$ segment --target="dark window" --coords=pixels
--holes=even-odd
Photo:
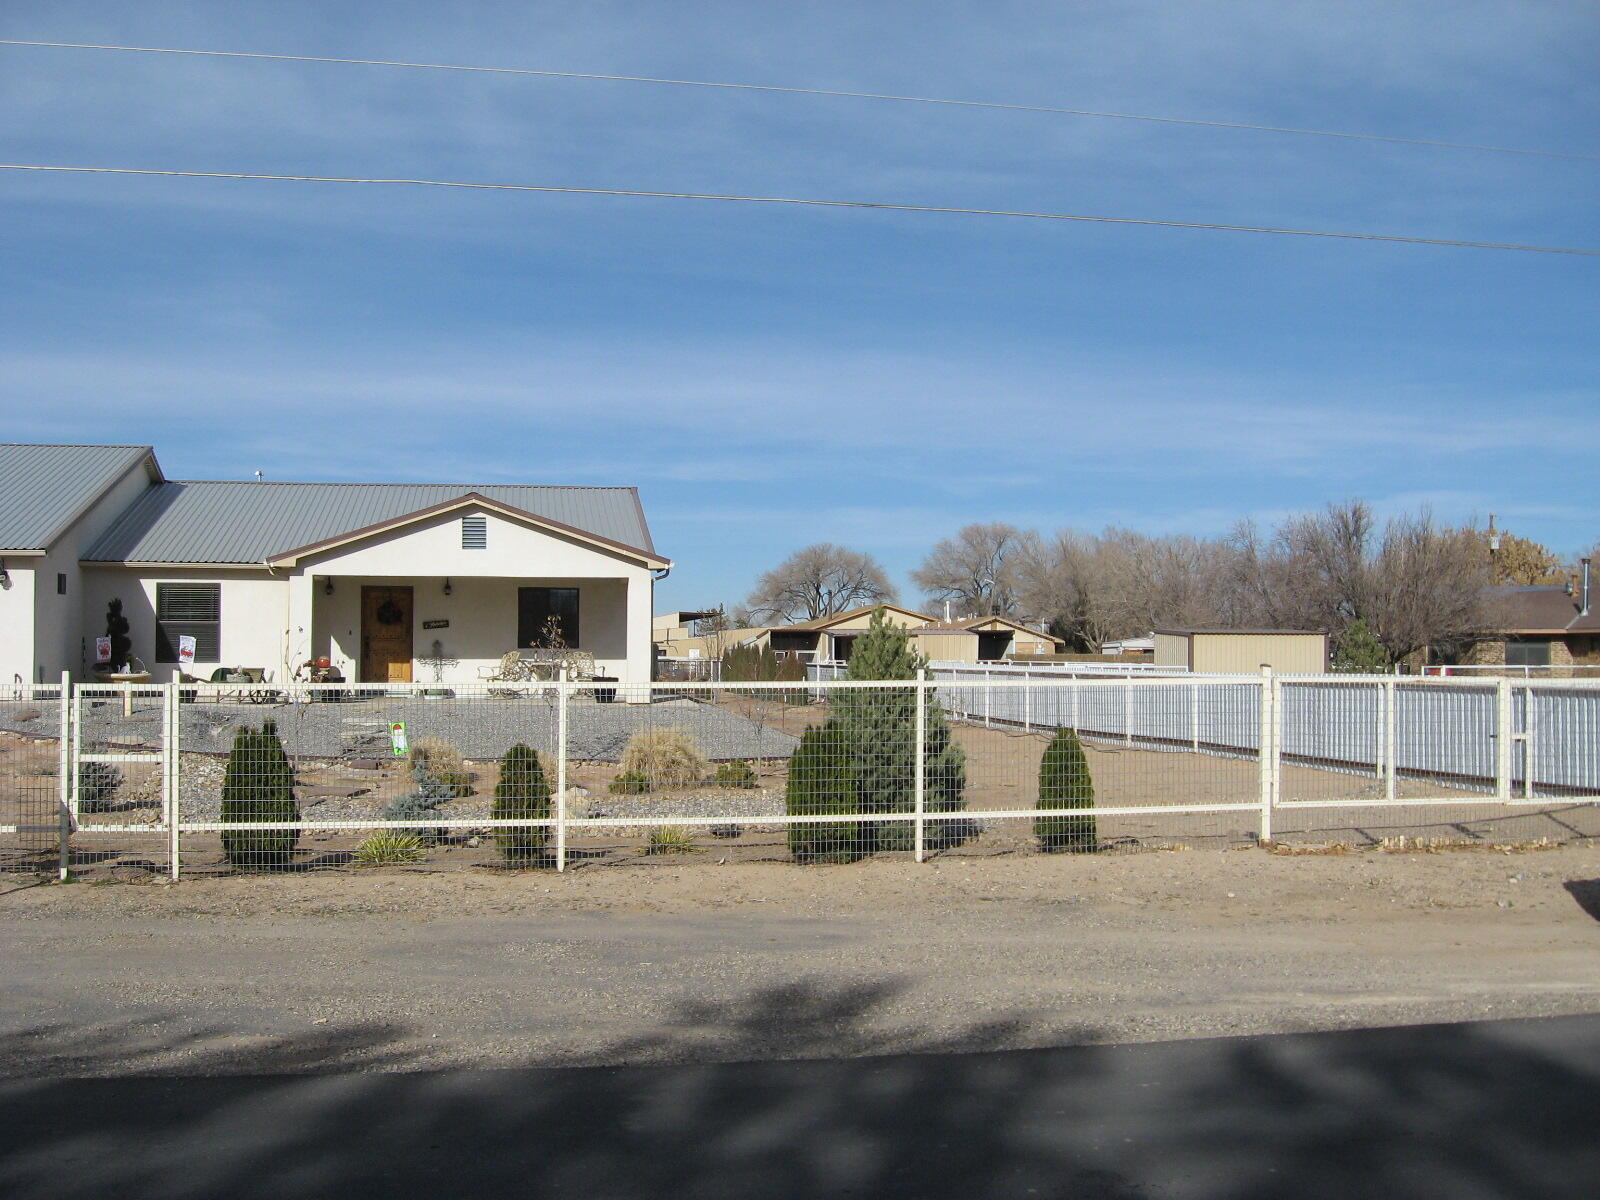
[[[58,573],[56,579],[56,590],[59,595],[67,595],[67,577],[65,573]]]
[[[461,532],[461,545],[463,549],[482,550],[487,548],[487,526],[486,517],[479,515],[462,517]]]
[[[1513,666],[1542,666],[1549,665],[1551,661],[1551,643],[1547,640],[1523,640],[1513,639],[1506,642],[1506,664]]]
[[[196,638],[195,661],[220,662],[220,584],[194,584],[158,583],[157,588],[156,662],[161,663],[178,663],[178,637],[186,635]]]
[[[579,613],[579,589],[556,587],[524,587],[518,589],[518,647],[523,648],[544,644],[546,628],[553,617],[560,636],[568,648],[578,648],[580,644]]]

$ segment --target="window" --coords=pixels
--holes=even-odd
[[[178,637],[193,636],[196,640],[195,661],[220,662],[220,584],[212,583],[187,584],[157,583],[157,606],[156,661],[160,663],[178,663]]]
[[[67,595],[67,577],[65,573],[58,573],[56,577],[56,591],[58,595]]]
[[[1507,666],[1548,666],[1551,661],[1551,643],[1547,640],[1536,640],[1512,639],[1507,641],[1505,660]]]
[[[579,615],[579,590],[575,588],[551,587],[524,587],[518,589],[518,647],[523,648],[543,644],[547,627],[553,617],[560,636],[568,648],[578,648],[580,644]]]
[[[487,548],[487,518],[481,515],[462,517],[461,528],[461,548],[469,550],[483,550]]]

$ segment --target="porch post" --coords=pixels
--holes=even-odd
[[[314,611],[313,575],[298,568],[296,573],[287,577],[288,595],[280,680],[286,682],[291,679],[297,666],[310,657]]]
[[[623,676],[623,697],[633,703],[648,703],[653,664],[652,620],[653,586],[648,570],[640,570],[626,579],[626,641],[627,663]]]

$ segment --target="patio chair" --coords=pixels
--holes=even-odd
[[[478,668],[479,678],[490,683],[528,684],[537,680],[534,665],[523,658],[519,650],[511,650],[502,655],[498,664],[491,668]],[[526,692],[526,687],[508,688],[491,688],[485,689],[492,693],[520,695]]]

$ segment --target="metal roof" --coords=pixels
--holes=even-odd
[[[656,554],[635,488],[570,486],[171,481],[152,488],[87,551],[85,561],[172,563],[258,563],[279,554],[400,518],[472,493],[652,555]]]
[[[152,456],[152,447],[124,445],[53,445],[0,443],[0,550],[45,550],[111,486],[141,461]]]

